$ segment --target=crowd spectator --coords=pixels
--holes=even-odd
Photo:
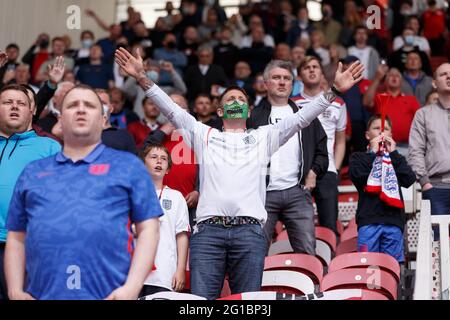
[[[159,196],[160,204],[164,212],[164,216],[160,217],[160,238],[157,249],[155,258],[154,267],[146,279],[142,290],[139,296],[145,296],[159,292],[166,291],[172,291],[179,292],[184,288],[186,281],[185,277],[189,243],[188,236],[188,232],[190,231],[188,213],[188,208],[185,200],[181,193],[166,186],[163,182],[165,175],[170,171],[172,164],[172,160],[169,152],[166,147],[159,145],[151,145],[146,147],[141,156],[152,178],[156,191]]]
[[[342,27],[341,23],[333,18],[333,10],[331,5],[326,3],[322,3],[322,9],[321,7],[322,15],[322,19],[314,24],[314,28],[321,31],[324,35],[324,45],[327,46],[337,43],[339,39],[340,34]]]
[[[349,55],[357,57],[365,67],[364,79],[372,80],[375,75],[376,69],[380,62],[380,58],[378,53],[376,49],[372,47],[367,44],[368,40],[368,32],[367,28],[363,26],[360,26],[355,29],[354,39],[355,41],[355,45],[348,48],[348,53]]]
[[[448,155],[448,130],[450,123],[450,63],[444,63],[437,68],[434,77],[434,82],[438,95],[438,99],[437,103],[425,106],[416,112],[411,128],[409,140],[409,150],[408,161],[415,173],[422,188],[423,199],[431,200],[431,214],[435,215],[440,214],[449,214],[450,210],[450,198],[449,194],[450,186],[450,158]],[[435,230],[435,236],[438,231],[439,230]]]
[[[158,118],[160,114],[159,110],[156,106],[151,100],[144,96],[143,100],[141,102],[144,113],[144,117],[140,121],[136,121],[131,123],[127,126],[127,130],[131,133],[138,148],[142,147],[145,140],[149,133],[158,129],[162,124],[158,122]]]
[[[396,149],[396,144],[391,135],[392,128],[388,117],[385,121],[384,130],[382,132],[381,114],[370,118],[367,127],[366,138],[370,143],[367,152],[355,152],[350,159],[349,174],[358,191],[359,196],[356,217],[356,221],[358,228],[358,251],[379,252],[390,255],[400,263],[405,262],[404,250],[403,233],[406,222],[406,216],[404,211],[401,187],[408,188],[415,182],[415,175],[405,158]],[[384,184],[381,188],[385,197],[380,196],[380,192],[368,192],[369,181],[376,178],[376,174],[380,173],[380,178],[387,173],[375,172],[376,159],[381,159],[382,156],[386,157],[387,152],[392,163],[392,177],[386,177],[390,182],[390,190],[386,192]],[[398,194],[398,198],[393,199],[393,188]],[[380,151],[380,145],[383,145],[384,151]]]
[[[101,133],[103,129],[103,108],[97,95],[90,89],[79,87],[70,91],[65,97],[61,110],[61,118],[64,141],[64,150],[55,155],[29,164],[20,175],[12,198],[7,220],[8,237],[5,255],[6,267],[5,272],[11,299],[137,299],[149,269],[153,265],[159,234],[158,218],[162,213],[153,184],[145,167],[134,155],[108,148],[101,144]],[[67,285],[66,273],[61,274],[58,270],[73,271],[74,266],[83,271],[83,285],[76,281],[71,285]],[[130,222],[136,223],[137,239],[134,254],[130,236]],[[48,247],[60,246],[63,242],[65,250],[54,250],[52,255],[48,255]],[[66,181],[62,188],[54,188],[62,181]],[[99,246],[92,246],[93,237]],[[96,270],[105,270],[99,274]]]
[[[48,80],[48,66],[55,63],[57,57],[61,56],[64,58],[64,62],[67,70],[72,70],[74,67],[74,61],[72,58],[65,56],[66,45],[62,37],[56,37],[52,39],[52,52],[48,60],[42,63],[36,76],[36,82],[41,83]]]
[[[308,127],[302,129],[301,134],[294,135],[276,152],[272,155],[269,166],[270,170],[266,178],[267,184],[266,202],[267,220],[264,229],[269,246],[277,221],[281,219],[286,227],[291,245],[294,252],[315,255],[314,209],[312,205],[312,198],[311,193],[315,186],[315,176],[322,177],[328,166],[326,134],[319,120],[315,119]],[[252,113],[249,122],[249,126],[255,128],[270,124],[276,124],[298,112],[300,108],[296,106],[295,102],[289,99],[293,80],[292,67],[289,61],[274,60],[265,68],[264,77],[267,89],[267,96]]]
[[[90,49],[89,62],[80,66],[76,75],[76,80],[83,84],[88,85],[93,88],[106,89],[111,88],[115,86],[113,71],[112,66],[102,61],[103,55],[101,46],[97,45],[93,45]]]
[[[2,67],[0,67],[0,87],[6,84],[12,79],[14,78],[14,73],[16,69],[19,64],[18,62],[18,58],[20,53],[19,47],[15,44],[9,44],[6,48],[5,52],[8,58],[8,59]]]
[[[184,76],[184,80],[187,87],[189,87],[187,94],[188,101],[193,101],[200,93],[206,94],[210,94],[212,85],[217,85],[224,86],[228,80],[222,67],[214,64],[213,63],[214,56],[212,47],[207,46],[203,46],[198,49],[198,56],[199,60],[198,64],[188,67]]]
[[[47,33],[40,34],[35,42],[24,55],[22,59],[22,62],[30,65],[31,69],[31,80],[33,84],[37,83],[36,77],[40,69],[42,64],[48,60],[50,56],[48,49],[50,42],[50,38]],[[37,48],[39,51],[35,52]]]
[[[96,89],[95,91],[99,97],[103,107],[104,111],[105,121],[102,134],[102,143],[111,148],[118,150],[126,151],[134,154],[138,154],[135,142],[133,138],[129,132],[123,129],[119,129],[111,125],[110,121],[110,117],[113,110],[111,103],[111,99],[110,94],[107,90],[101,89]]]
[[[422,107],[424,106],[426,97],[429,92],[432,91],[432,78],[424,73],[422,67],[422,63],[421,58],[419,53],[413,51],[407,54],[405,66],[405,70],[403,73],[403,78],[401,90],[404,93],[408,95],[414,95],[417,99]]]
[[[172,189],[177,190],[181,192],[187,203],[189,210],[189,221],[191,228],[195,225],[196,209],[199,196],[199,172],[195,154],[194,152],[184,141],[182,130],[176,130],[174,126],[168,121],[158,129],[154,131],[150,132],[144,144],[144,148],[152,144],[161,144],[165,146],[170,153],[172,160],[172,165],[171,169],[164,177],[163,183]],[[188,103],[184,97],[178,94],[170,94],[172,100],[187,112],[189,112]]]
[[[375,114],[381,114],[382,110],[381,101],[376,96],[380,85],[384,78],[385,93],[388,95],[385,107],[385,113],[390,119],[392,126],[391,130],[392,137],[396,143],[396,149],[403,156],[407,157],[409,135],[412,121],[416,112],[420,107],[418,100],[414,96],[405,94],[401,91],[402,83],[402,76],[399,70],[394,68],[389,68],[385,65],[380,65],[373,80],[364,96],[364,105]]]
[[[119,49],[116,55],[116,61],[127,74],[136,78],[146,93],[157,105],[163,114],[169,116],[175,127],[185,129],[184,135],[203,161],[200,162],[200,196],[197,214],[197,224],[193,229],[190,240],[190,255],[191,293],[215,300],[219,297],[226,272],[228,273],[231,293],[246,292],[260,289],[267,244],[262,228],[267,216],[264,207],[265,189],[265,177],[261,175],[261,171],[266,169],[270,156],[300,130],[306,128],[327,106],[337,96],[331,91],[317,98],[308,109],[302,109],[297,113],[271,126],[265,126],[250,132],[246,131],[246,120],[249,114],[248,99],[244,91],[237,87],[229,87],[221,96],[218,115],[225,118],[223,124],[224,133],[200,123],[177,105],[146,76],[140,55],[133,57],[127,50]],[[338,70],[334,84],[337,90],[344,92],[362,79],[363,67],[356,62],[343,73]],[[234,240],[230,245],[229,238],[231,233]],[[235,179],[237,172],[242,179]],[[261,160],[261,153],[266,156]],[[228,258],[224,259],[223,252]]]
[[[2,178],[0,184],[1,195],[0,200],[0,300],[5,300],[9,298],[14,298],[10,293],[15,293],[14,286],[8,282],[8,288],[5,279],[6,258],[5,253],[5,243],[7,239],[8,226],[6,222],[14,187],[22,171],[29,162],[50,156],[58,152],[61,148],[57,142],[51,139],[43,137],[39,137],[36,132],[30,129],[35,108],[31,103],[27,90],[24,86],[18,85],[5,86],[0,91],[0,147],[2,151],[0,158],[0,175]],[[21,143],[21,147],[17,148],[18,143]]]

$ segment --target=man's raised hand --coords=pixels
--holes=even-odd
[[[136,58],[124,48],[119,48],[115,53],[115,60],[116,62],[124,73],[138,80],[143,77],[146,77],[143,61],[142,57],[141,57],[139,49],[136,52]]]
[[[333,85],[339,91],[343,93],[348,90],[364,78],[362,74],[364,70],[364,66],[358,61],[352,63],[344,73],[343,70],[343,66],[340,61],[338,67],[335,77]]]
[[[60,57],[57,57],[55,62],[53,65],[49,65],[48,68],[48,74],[50,82],[55,86],[63,79],[65,70],[65,64],[64,59],[62,56],[58,56]]]

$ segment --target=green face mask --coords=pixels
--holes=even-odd
[[[248,113],[249,109],[248,104],[244,103],[243,104],[239,104],[239,102],[235,101],[233,103],[229,104],[225,104],[223,107],[224,112],[223,119],[247,119],[248,117]]]

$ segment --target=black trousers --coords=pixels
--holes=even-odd
[[[337,229],[336,222],[338,218],[338,183],[337,174],[329,171],[319,180],[319,178],[316,182],[316,187],[313,191],[313,195],[315,198],[315,202],[316,202],[320,226],[326,227],[334,231],[337,236],[338,234]]]
[[[143,297],[161,292],[167,292],[172,290],[162,287],[150,285],[144,285],[139,296],[139,297]]]

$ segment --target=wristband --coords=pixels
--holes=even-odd
[[[50,89],[55,90],[57,89],[57,85],[53,85],[50,80],[47,80],[47,85]]]
[[[337,89],[336,88],[334,85],[334,83],[331,87],[331,91],[334,91],[332,92],[339,96],[343,96],[341,95],[344,94]]]

